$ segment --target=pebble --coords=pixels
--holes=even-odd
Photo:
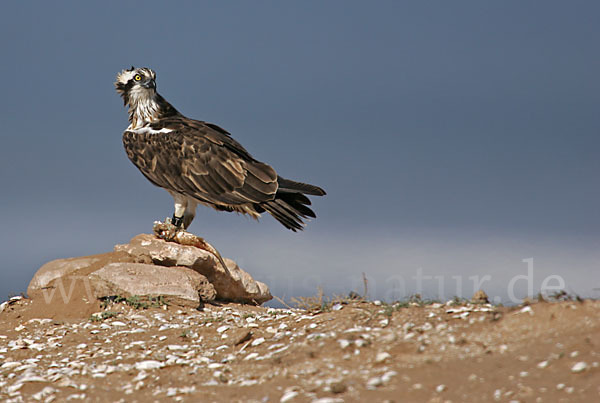
[[[330,388],[331,392],[336,394],[340,393],[344,393],[347,389],[347,385],[342,381],[338,381],[336,382],[332,382],[330,386]]]
[[[263,344],[265,342],[265,338],[264,340],[263,336],[252,341],[251,346],[257,346]]]
[[[222,325],[224,326],[221,326],[215,330],[219,333],[222,333],[229,329],[230,327],[226,325]]]
[[[23,385],[23,383],[16,383],[6,388],[8,393],[8,394],[12,394],[18,391]]]
[[[249,354],[243,359],[245,360],[249,360],[257,358],[259,355],[258,353],[254,352]]]
[[[366,385],[367,389],[373,390],[382,385],[383,383],[382,379],[379,377],[373,377],[368,380]]]
[[[283,403],[288,402],[295,398],[299,393],[296,391],[287,391],[289,392],[285,392],[283,396],[281,397],[280,402]]]
[[[571,372],[576,373],[580,373],[586,370],[587,368],[588,367],[586,362],[580,361],[582,362],[578,362],[572,366],[571,371]]]
[[[45,387],[40,391],[36,393],[31,396],[34,400],[40,401],[46,397],[56,392],[56,389],[48,386],[46,387]]]
[[[339,340],[338,339],[338,344],[339,342],[341,348],[344,349],[350,346],[351,342],[347,340],[343,339]]]
[[[137,370],[148,370],[161,368],[164,365],[160,362],[155,360],[145,360],[147,361],[142,361],[135,364],[134,365]]]
[[[397,372],[392,370],[393,371],[388,371],[381,376],[381,378],[382,382],[386,383],[390,381],[392,377],[396,376],[397,374]]]
[[[381,363],[391,358],[391,354],[390,354],[387,352],[380,352],[376,355],[375,362],[377,363]]]
[[[146,378],[149,375],[143,370],[142,369],[134,379],[133,377],[133,382],[137,382],[142,380]]]
[[[442,384],[441,384],[437,386],[435,390],[436,390],[437,393],[441,393],[446,390],[446,385]]]
[[[531,307],[532,306],[525,306],[520,310],[516,313],[529,313],[531,315],[535,314],[534,313]]]
[[[6,362],[0,366],[0,369],[8,369],[17,367],[21,365],[21,363],[17,361],[8,361],[10,362]]]

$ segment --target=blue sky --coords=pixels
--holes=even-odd
[[[535,258],[535,291],[547,276],[560,275],[569,291],[598,297],[600,284],[599,141],[600,68],[598,2],[492,2],[313,1],[303,2],[178,2],[174,4],[147,2],[6,2],[0,12],[2,146],[0,150],[0,206],[5,224],[0,236],[1,272],[0,297],[24,291],[35,270],[49,259],[101,253],[139,233],[151,231],[151,221],[172,215],[171,196],[147,182],[125,156],[120,137],[127,123],[126,112],[112,85],[116,72],[131,65],[152,67],[157,73],[158,91],[186,115],[223,126],[257,158],[270,164],[283,176],[323,186],[329,195],[313,202],[318,216],[301,235],[289,232],[268,216],[257,223],[240,216],[200,209],[191,230],[207,238],[226,256],[237,259],[241,266],[270,284],[275,294],[287,297],[314,293],[318,284],[331,293],[347,293],[365,271],[375,297],[390,298],[396,291],[388,284],[402,278],[406,295],[417,291],[416,271],[433,277],[423,283],[423,293],[440,297],[437,277],[444,277],[443,297],[471,293],[469,276],[490,276],[483,289],[506,301],[509,279],[527,273],[523,259]],[[516,294],[526,294],[525,281],[519,282]],[[460,290],[452,276],[465,278]]]

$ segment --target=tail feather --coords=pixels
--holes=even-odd
[[[307,206],[311,205],[311,201],[304,194],[320,196],[327,194],[324,190],[316,186],[298,182],[278,177],[278,182],[279,186],[274,200],[258,204],[254,207],[268,212],[283,225],[287,228],[295,232],[304,228],[305,224],[304,219],[312,218],[316,218],[315,213]]]
[[[278,191],[285,192],[298,192],[303,193],[309,195],[322,196],[327,194],[322,188],[312,185],[294,181],[280,177],[278,175],[278,184],[279,186]]]

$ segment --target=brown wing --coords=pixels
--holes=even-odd
[[[128,157],[152,183],[160,187],[195,198],[201,201],[221,206],[257,203],[273,200],[278,188],[276,171],[268,165],[256,160],[224,130],[215,125],[180,117],[161,120],[147,130],[125,131],[123,141]]]

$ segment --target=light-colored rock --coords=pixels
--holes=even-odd
[[[391,358],[391,354],[390,354],[387,352],[380,352],[376,355],[375,362],[377,363],[381,363]]]
[[[155,296],[163,296],[169,301],[175,300],[183,305],[193,305],[198,306],[201,297],[203,301],[213,301],[216,295],[214,288],[205,277],[195,271],[185,267],[167,267],[138,263],[111,263],[89,275],[90,282],[95,294],[99,298],[113,295],[128,296],[134,295]]]
[[[27,291],[29,295],[49,285],[54,280],[61,277],[65,277],[82,269],[87,268],[100,261],[102,259],[97,256],[88,256],[86,257],[80,257],[64,259],[59,259],[51,261],[45,264],[36,272],[29,285]]]
[[[161,368],[164,365],[160,362],[155,360],[147,360],[145,361],[138,362],[133,366],[138,370],[149,370]]]
[[[70,301],[73,295],[79,295],[75,300],[89,301],[90,299],[116,295],[125,296],[163,296],[171,303],[189,306],[216,299],[255,304],[261,304],[272,298],[268,287],[263,283],[254,280],[249,274],[242,270],[231,260],[225,259],[228,270],[224,269],[215,255],[208,251],[194,246],[188,246],[162,240],[148,234],[142,234],[133,238],[129,244],[117,245],[114,251],[106,254],[75,258],[54,260],[42,266],[34,276],[28,287],[28,295],[33,298],[44,298],[47,305],[60,299],[66,304]]]
[[[265,342],[265,339],[261,337],[262,338],[258,338],[252,341],[251,346],[257,346]]]
[[[261,304],[272,299],[269,289],[264,283],[256,281],[233,261],[226,258],[224,260],[230,273],[229,275],[220,264],[216,256],[205,250],[192,246],[181,245],[173,242],[167,242],[152,235],[142,234],[133,238],[129,244],[115,246],[115,252],[125,252],[138,262],[151,263],[162,266],[184,266],[194,270],[207,277],[210,282],[214,286],[217,293],[217,299],[240,302]]]
[[[587,368],[588,367],[586,362],[580,361],[582,362],[578,362],[572,366],[571,371],[571,372],[575,373],[579,373],[585,371]]]
[[[368,380],[366,385],[367,389],[371,390],[375,389],[383,384],[383,382],[381,378],[379,377],[373,377]]]
[[[296,391],[287,391],[289,392],[285,392],[283,396],[281,397],[280,402],[283,403],[288,402],[294,399],[299,393]]]

